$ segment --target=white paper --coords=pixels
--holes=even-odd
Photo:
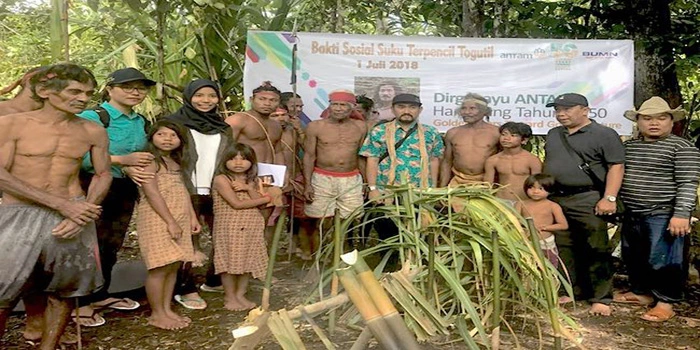
[[[284,182],[286,171],[286,166],[282,165],[266,163],[258,163],[258,177],[267,176],[271,175],[273,178],[273,183],[272,181],[273,186],[282,187],[284,186]]]

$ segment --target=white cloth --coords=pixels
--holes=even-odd
[[[210,135],[199,133],[198,131],[190,129],[190,132],[194,141],[198,159],[195,165],[195,168],[191,178],[194,186],[198,195],[209,195],[211,192],[211,186],[216,166],[216,160],[221,141],[221,134]]]

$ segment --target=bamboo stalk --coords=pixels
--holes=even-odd
[[[493,350],[498,350],[500,345],[500,321],[501,305],[500,292],[501,288],[500,263],[500,249],[498,235],[496,231],[491,231],[492,253],[493,274],[492,272],[493,280],[493,304],[492,325],[491,344]]]
[[[279,240],[283,226],[285,220],[287,215],[286,210],[282,210],[276,224],[272,241],[269,254],[269,259],[264,288],[262,294],[261,309],[265,311],[269,310],[270,291],[275,260],[276,258]]]
[[[328,338],[324,333],[322,329],[318,325],[302,308],[300,311],[303,317],[311,326],[314,331],[322,341],[327,350],[334,350],[336,349],[332,342]]]
[[[361,286],[354,273],[352,267],[337,269],[336,273],[339,277],[339,279],[351,300],[359,312],[368,327],[383,349],[391,350],[394,349],[402,349],[394,337],[393,333],[372,301],[366,290]]]
[[[548,311],[553,330],[554,344],[554,350],[562,350],[561,330],[561,326],[557,317],[555,310],[558,306],[555,294],[551,285],[547,279],[546,265],[544,263],[545,258],[539,243],[539,235],[534,223],[533,217],[528,217],[526,220],[531,240],[538,258],[542,262],[544,267],[542,271],[542,275],[548,308]]]
[[[434,292],[435,264],[435,233],[432,229],[429,231],[428,238],[428,290],[429,298],[433,300],[437,299]]]
[[[336,208],[333,220],[334,220],[333,251],[333,266],[338,267],[340,262],[340,257],[342,249],[341,232],[341,223],[340,212],[338,208]],[[338,274],[333,274],[331,282],[331,289],[330,293],[331,297],[337,296],[338,290]],[[329,315],[329,333],[333,334],[335,330],[336,316],[335,310],[332,310]]]
[[[350,349],[351,350],[362,350],[366,349],[368,344],[372,337],[372,333],[369,329],[368,327],[365,327],[360,334]]]
[[[377,280],[372,271],[357,250],[354,250],[347,254],[343,255],[343,261],[353,267],[357,274],[357,278],[362,286],[368,293],[371,300],[389,326],[395,337],[403,350],[411,350],[420,348],[414,336],[409,330],[385,290]]]

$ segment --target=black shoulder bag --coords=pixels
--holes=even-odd
[[[589,176],[593,183],[595,188],[600,192],[601,196],[604,196],[605,186],[605,182],[598,177],[591,169],[589,164],[584,160],[582,155],[571,146],[562,130],[559,134],[562,143],[572,158],[577,159],[579,162],[578,168],[582,170],[585,174]],[[616,213],[611,215],[600,215],[601,218],[607,222],[615,224],[621,222],[625,209],[621,199],[616,199]]]
[[[412,128],[408,130],[402,139],[398,141],[395,145],[395,150],[398,150],[401,146],[411,134],[415,132],[418,126],[418,125],[417,121]],[[387,158],[389,154],[388,150],[383,153],[379,159],[377,164],[381,163],[383,160]]]

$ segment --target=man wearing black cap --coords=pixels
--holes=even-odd
[[[616,212],[616,198],[622,182],[625,156],[624,149],[618,134],[610,128],[603,126],[588,118],[589,109],[587,100],[584,96],[574,93],[567,93],[559,96],[545,106],[555,108],[556,119],[562,124],[548,132],[545,150],[546,154],[544,168],[544,172],[554,176],[558,191],[551,198],[562,207],[569,223],[569,230],[556,234],[556,243],[559,248],[560,256],[570,276],[576,297],[588,300],[592,305],[590,314],[607,316],[611,314],[610,303],[612,299],[612,270],[610,250],[608,246],[607,223],[597,215],[610,215]]]
[[[395,116],[394,120],[375,125],[365,140],[359,154],[367,158],[366,173],[370,199],[377,199],[385,186],[401,184],[404,177],[414,187],[427,188],[437,185],[439,165],[439,160],[444,151],[443,139],[435,127],[418,123],[418,117],[422,110],[420,98],[412,94],[398,94],[392,101],[392,110]],[[392,224],[390,219],[386,227],[378,228],[380,239],[385,239],[397,234],[397,229]]]

